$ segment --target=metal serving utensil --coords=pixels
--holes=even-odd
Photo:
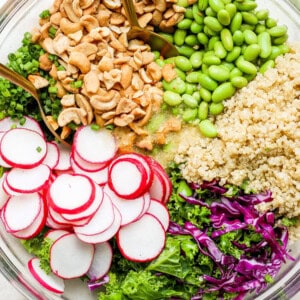
[[[134,5],[132,0],[122,0],[122,3],[125,10],[126,15],[131,26],[131,28],[127,35],[129,40],[136,38],[140,38],[148,44],[149,44],[152,50],[158,50],[162,56],[167,58],[172,57],[179,55],[178,51],[175,46],[166,39],[160,35],[154,32],[141,27],[139,24]]]
[[[57,140],[65,145],[71,146],[68,143],[62,139],[61,138],[55,131],[47,119],[42,107],[39,96],[36,89],[32,83],[28,80],[19,74],[0,63],[0,76],[4,78],[18,86],[22,88],[26,91],[31,94],[36,101],[40,112],[41,117],[44,123],[47,127],[51,133]]]

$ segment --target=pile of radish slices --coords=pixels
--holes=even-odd
[[[0,164],[6,171],[0,179],[0,205],[1,219],[7,232],[20,239],[29,239],[39,234],[46,225],[49,230],[45,236],[53,242],[50,249],[50,265],[52,272],[48,275],[41,269],[38,258],[32,258],[27,265],[31,273],[47,290],[60,294],[64,292],[64,279],[71,279],[86,275],[92,280],[101,279],[109,270],[113,255],[109,240],[115,237],[121,253],[126,259],[138,262],[144,262],[152,260],[158,256],[164,248],[166,231],[169,225],[169,215],[166,205],[171,193],[172,186],[166,173],[159,163],[152,158],[135,153],[127,153],[119,154],[116,141],[110,131],[103,129],[94,130],[92,126],[84,126],[78,129],[71,149],[54,142],[47,142],[37,122],[28,117],[22,126],[8,118],[0,120]]]

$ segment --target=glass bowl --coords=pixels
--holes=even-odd
[[[58,299],[68,299],[72,300],[81,299],[87,300],[96,299],[96,295],[88,290],[89,289],[79,280],[66,281],[66,291],[63,296],[58,296],[49,292],[41,287],[35,280],[28,271],[26,265],[31,256],[25,251],[18,240],[14,238],[5,231],[4,227],[0,223],[0,270],[9,282],[25,297],[29,299],[53,300]],[[0,62],[6,63],[8,54],[15,51],[20,45],[23,34],[38,25],[38,16],[40,12],[50,7],[54,0],[0,0],[0,6],[3,5],[0,9]],[[291,254],[296,260],[287,262],[282,268],[274,283],[258,295],[249,295],[247,299],[265,300],[278,299],[286,300],[299,299],[300,295],[300,240],[290,245]],[[271,16],[275,18],[282,24],[286,24],[289,29],[289,41],[300,41],[300,12],[295,5],[300,5],[300,1],[296,0],[287,1],[281,0],[257,0],[259,8],[265,8],[269,9]]]

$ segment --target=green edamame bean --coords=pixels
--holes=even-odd
[[[167,82],[167,81],[163,79],[162,82],[163,89],[166,91],[167,90],[171,90],[170,83],[171,82]]]
[[[182,97],[183,103],[190,108],[194,108],[198,107],[198,101],[191,95],[187,94],[183,94]]]
[[[177,25],[177,28],[185,30],[189,29],[193,21],[190,19],[184,18],[184,19],[180,21]]]
[[[159,32],[160,36],[161,36],[171,43],[174,43],[173,35],[168,33],[163,32]]]
[[[229,29],[226,28],[222,30],[220,34],[222,43],[223,43],[224,48],[228,51],[231,51],[233,48],[233,40],[232,35]]]
[[[274,38],[273,40],[273,44],[276,45],[281,45],[287,41],[288,37],[288,35],[286,34],[280,37]]]
[[[260,66],[259,72],[263,74],[269,69],[272,68],[274,68],[275,64],[274,60],[270,60],[266,61],[263,65]]]
[[[184,81],[180,78],[178,77],[174,79],[169,83],[169,90],[178,94],[182,94],[185,93],[186,89],[186,85]]]
[[[219,22],[217,18],[209,16],[206,16],[204,19],[204,24],[210,29],[216,32],[218,32],[222,30],[223,28],[222,24]]]
[[[273,18],[270,18],[270,17],[266,19],[265,24],[267,28],[271,28],[276,26],[277,25],[277,21]]]
[[[232,3],[229,3],[225,5],[225,10],[229,13],[230,17],[230,19],[232,19],[236,13],[237,9],[236,10],[236,5]]]
[[[200,96],[202,100],[206,102],[210,102],[211,100],[211,96],[212,96],[210,91],[202,87],[201,87],[199,91]]]
[[[184,43],[185,38],[187,34],[187,31],[182,29],[176,29],[176,30],[173,37],[174,43],[174,44],[178,46],[182,46]]]
[[[250,12],[242,12],[243,21],[247,24],[252,25],[256,25],[258,22],[258,20],[255,14]]]
[[[243,55],[245,60],[249,61],[253,61],[256,60],[260,53],[261,49],[259,45],[257,44],[252,44],[248,46],[247,46],[244,51]]]
[[[184,7],[185,7],[185,8],[189,6],[189,4],[187,0],[177,0],[176,4],[179,6]]]
[[[252,81],[256,76],[256,74],[246,74],[242,75],[247,79],[248,82]]]
[[[198,71],[194,71],[189,73],[188,73],[186,77],[186,81],[189,83],[199,83],[199,77],[201,73]]]
[[[186,36],[185,41],[186,44],[193,47],[194,46],[198,45],[199,43],[199,42],[196,36],[192,34],[193,35],[190,35]]]
[[[198,116],[199,120],[203,120],[207,119],[209,110],[209,106],[207,102],[202,101],[199,106],[198,109]]]
[[[251,30],[248,29],[243,32],[245,43],[249,44],[248,45],[252,44],[256,44],[258,39],[258,38],[255,32]]]
[[[250,11],[254,10],[257,6],[257,3],[254,1],[248,0],[244,0],[246,1],[242,1],[238,2],[236,1],[237,10],[242,11]]]
[[[201,99],[200,93],[198,89],[197,91],[195,91],[192,95],[197,101],[199,103]]]
[[[209,5],[215,12],[219,12],[221,10],[225,8],[225,6],[222,0],[209,0]]]
[[[166,64],[173,64],[171,65],[175,64],[175,57],[170,57],[164,60],[165,65]]]
[[[195,34],[196,34],[202,31],[203,29],[203,24],[199,24],[195,21],[193,21],[190,27],[190,31]]]
[[[182,194],[188,197],[193,195],[193,191],[186,182],[187,181],[182,180],[181,182],[180,180],[177,190],[177,195]]]
[[[225,57],[226,62],[232,62],[234,61],[240,56],[241,52],[241,47],[236,46],[234,47],[233,47],[232,51],[231,51],[227,54],[226,59]]]
[[[184,82],[186,80],[186,76],[185,72],[184,72],[181,70],[177,68],[174,68],[174,69],[176,72],[179,78],[183,80]]]
[[[201,32],[197,34],[197,36],[199,43],[203,45],[207,45],[209,41],[209,39],[205,33]]]
[[[239,57],[236,62],[236,66],[244,73],[252,75],[256,75],[257,74],[257,70],[256,66],[252,63],[248,61],[246,61],[243,57]]]
[[[276,58],[277,57],[282,54],[283,54],[283,53],[280,47],[278,46],[272,46],[272,50],[270,56],[269,55],[268,60],[275,60]]]
[[[182,101],[182,97],[178,94],[174,92],[170,91],[165,91],[163,95],[163,98],[164,102],[170,106],[178,106]]]
[[[196,109],[188,109],[184,110],[183,114],[182,115],[182,119],[186,122],[190,122],[194,121],[197,117],[198,111],[198,109],[194,108]]]
[[[185,57],[190,57],[196,50],[192,47],[187,45],[183,45],[183,46],[177,48],[178,51],[180,55],[187,56]]]
[[[161,67],[163,67],[165,65],[164,60],[159,58],[160,59],[156,59],[155,62]]]
[[[288,45],[284,44],[283,45],[279,45],[276,47],[280,48],[280,49],[282,52],[282,54],[288,53],[290,51],[290,47]]]
[[[203,52],[201,51],[197,51],[193,53],[190,57],[190,61],[192,65],[193,69],[197,69],[201,66],[203,57]]]
[[[245,77],[241,76],[236,76],[231,79],[231,83],[234,87],[238,88],[242,88],[246,86],[248,83],[247,79]]]
[[[231,0],[222,0],[222,1],[225,5],[225,6],[233,1]]]
[[[203,32],[207,35],[213,37],[213,36],[217,36],[218,33],[217,32],[212,30],[207,26],[205,25],[203,29]]]
[[[158,51],[152,51],[153,55],[154,55],[154,59],[155,61],[159,59],[160,59],[160,52]]]
[[[227,52],[223,45],[224,44],[220,41],[217,41],[214,45],[214,49],[215,55],[221,59],[225,58],[227,54]]]
[[[194,19],[193,16],[193,14],[192,7],[187,7],[184,14],[184,17],[188,19]]]
[[[231,80],[235,77],[239,77],[243,75],[242,71],[236,67],[235,68],[231,70],[230,75],[230,80]]]
[[[212,101],[216,103],[222,102],[224,100],[231,97],[235,93],[236,89],[235,88],[232,84],[231,82],[224,82],[215,89],[212,94]]]
[[[187,57],[183,56],[177,56],[176,55],[174,63],[175,62],[176,67],[185,72],[190,71],[191,71],[193,67],[192,66],[191,62],[190,61]]]
[[[199,125],[200,132],[206,137],[213,138],[217,136],[218,135],[217,130],[214,124],[209,120],[202,120]]]
[[[198,4],[197,4],[200,11],[204,11],[208,6],[208,0],[198,0]]]
[[[229,25],[231,21],[231,18],[229,13],[226,9],[222,9],[218,11],[217,18],[220,23],[225,26]]]
[[[218,115],[222,113],[224,109],[224,105],[221,103],[211,103],[209,106],[209,113],[212,115]]]
[[[258,35],[258,39],[257,42],[261,49],[260,56],[262,58],[266,58],[271,54],[272,50],[271,35],[266,31],[261,33]]]
[[[238,30],[239,30],[242,24],[243,18],[241,13],[239,12],[237,12],[232,19],[230,26],[230,29],[232,33],[233,33]]]
[[[192,9],[193,19],[199,24],[203,24],[203,19],[204,19],[203,15],[200,11],[199,7],[198,7],[197,3],[194,3],[192,7]]]
[[[187,94],[192,95],[195,91],[197,87],[195,84],[186,82],[186,87],[185,94]]]
[[[208,75],[208,70],[209,66],[208,65],[203,63],[201,67],[201,72],[204,74]]]
[[[206,16],[217,17],[217,14],[211,7],[207,7],[205,11],[205,14]]]
[[[269,29],[268,31],[271,37],[280,37],[286,34],[287,32],[287,27],[284,25],[280,25],[282,26],[275,26]]]
[[[218,41],[220,41],[220,40],[219,36],[214,36],[210,38],[208,44],[207,50],[214,50],[215,43]]]
[[[215,55],[207,55],[203,57],[203,63],[209,65],[219,65],[221,62],[220,58]]]
[[[260,10],[256,12],[256,16],[259,21],[262,21],[267,19],[269,15],[269,11],[267,9],[264,9]]]
[[[210,77],[215,80],[221,82],[228,80],[230,76],[230,71],[222,66],[213,65],[209,67],[208,72]]]
[[[262,33],[262,32],[266,31],[266,29],[265,25],[261,24],[257,24],[255,28],[255,33],[258,34]]]
[[[231,72],[235,67],[236,66],[232,63],[228,63],[230,62],[223,61],[221,65],[223,67],[227,69]]]
[[[238,30],[234,32],[232,37],[233,39],[234,44],[238,46],[241,46],[244,42],[244,33],[242,31]]]

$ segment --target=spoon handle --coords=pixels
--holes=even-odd
[[[131,26],[136,26],[140,28],[140,24],[139,26],[137,15],[135,9],[134,4],[132,0],[122,0],[122,3],[125,10],[125,12],[128,18],[128,20]]]

